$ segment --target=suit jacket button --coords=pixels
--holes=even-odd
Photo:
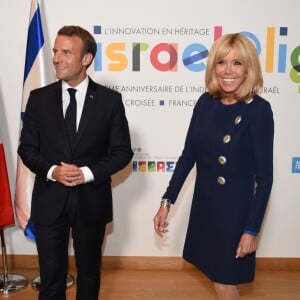
[[[218,161],[221,165],[225,165],[227,161],[226,157],[224,156],[220,156],[218,157]]]
[[[241,122],[242,118],[239,114],[235,119],[234,123],[237,125],[238,124]]]
[[[225,135],[223,138],[223,143],[229,143],[231,139],[231,136],[229,135]]]
[[[217,179],[218,184],[223,185],[227,182],[226,181],[224,177],[219,176]]]

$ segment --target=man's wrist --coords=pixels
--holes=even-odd
[[[52,165],[47,174],[47,179],[52,181],[56,181],[53,177],[53,173],[54,169],[58,166],[56,165]]]
[[[79,168],[81,169],[81,170],[83,174],[84,178],[84,183],[86,183],[94,181],[94,176],[90,169],[88,168],[90,167],[84,166]]]

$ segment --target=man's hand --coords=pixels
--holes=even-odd
[[[62,162],[61,161],[61,165],[57,166],[53,171],[52,175],[53,179],[54,179],[64,185],[70,187],[79,185],[84,183],[85,181],[84,176],[80,168],[73,164],[69,164]]]

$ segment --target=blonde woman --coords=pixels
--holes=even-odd
[[[214,284],[218,300],[239,300],[238,284],[254,281],[255,271],[255,255],[257,248],[257,241],[273,182],[273,142],[274,128],[273,115],[269,102],[258,95],[263,85],[262,73],[257,52],[252,42],[241,34],[227,34],[216,40],[209,53],[205,80],[208,92],[201,95],[194,109],[183,150],[157,213],[154,218],[154,228],[159,237],[167,232],[167,218],[171,205],[175,203],[178,194],[190,170],[196,165],[196,179],[189,221],[183,253],[183,258],[198,267]]]

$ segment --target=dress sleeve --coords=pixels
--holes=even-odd
[[[254,116],[250,126],[253,151],[254,165],[254,173],[256,186],[254,195],[245,229],[246,230],[259,233],[263,219],[272,187],[273,179],[273,151],[274,129],[274,123],[272,110],[270,104],[264,100],[258,106],[256,111],[254,112]]]
[[[162,198],[167,199],[171,201],[171,203],[175,203],[178,195],[187,177],[194,165],[196,160],[195,152],[195,148],[193,145],[193,138],[195,127],[196,119],[198,118],[199,112],[201,109],[201,96],[193,111],[192,117],[189,125],[182,154],[180,156],[176,165],[175,169],[168,186]]]

